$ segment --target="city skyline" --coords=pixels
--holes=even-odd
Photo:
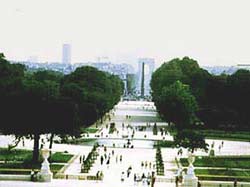
[[[144,57],[156,59],[156,68],[162,63],[176,57],[183,58],[181,57],[188,56],[198,61],[200,65],[234,65],[248,63],[250,62],[250,54],[248,50],[250,47],[250,38],[248,34],[250,30],[250,26],[248,20],[250,14],[247,7],[250,3],[246,1],[208,1],[200,2],[195,0],[191,0],[187,2],[175,1],[159,1],[156,3],[152,1],[120,1],[108,0],[104,2],[96,1],[74,1],[74,3],[66,0],[54,1],[38,1],[34,2],[29,0],[20,1],[10,0],[1,4],[0,11],[0,21],[4,26],[1,31],[0,40],[0,52],[4,53],[7,59],[14,60],[26,60],[32,56],[37,56],[40,62],[53,61],[61,62],[61,47],[63,43],[68,43],[73,46],[72,57],[72,63],[86,61],[93,61],[100,56],[108,56],[111,61],[117,63],[129,63],[136,67],[138,58]]]

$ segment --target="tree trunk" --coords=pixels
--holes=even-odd
[[[38,163],[39,155],[39,144],[40,134],[36,133],[34,135],[34,140],[33,155],[33,163]]]
[[[49,148],[50,150],[50,158],[52,154],[52,153],[51,149],[52,151],[53,139],[55,134],[53,133],[51,133],[50,140]]]
[[[52,149],[53,139],[55,134],[53,133],[51,133],[50,140],[49,149]]]

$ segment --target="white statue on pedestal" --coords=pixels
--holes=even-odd
[[[44,182],[51,182],[53,175],[51,171],[50,172],[50,168],[48,160],[47,160],[49,156],[50,150],[48,149],[42,149],[41,152],[44,159],[44,160],[42,164],[41,170],[38,174],[39,181]]]
[[[188,167],[186,176],[184,178],[184,186],[193,187],[197,187],[198,182],[198,178],[195,175],[193,163],[195,160],[195,155],[191,153],[189,153],[188,157],[189,167]]]

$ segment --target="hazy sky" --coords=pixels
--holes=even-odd
[[[96,59],[97,56],[109,56],[111,60],[115,60],[121,62],[136,63],[137,57],[152,57],[156,59],[158,65],[174,57],[190,56],[198,60],[201,65],[230,65],[240,63],[250,63],[250,0],[150,0],[0,0],[0,52],[4,52],[7,59],[25,60],[32,56],[37,56],[40,61],[61,61],[62,43],[70,43],[72,47],[72,61],[76,62]]]

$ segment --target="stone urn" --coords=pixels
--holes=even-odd
[[[193,153],[189,153],[188,155],[188,159],[189,165],[187,171],[187,173],[184,178],[184,186],[187,187],[197,187],[198,182],[198,178],[195,175],[194,168],[193,164],[195,160],[195,155]]]
[[[211,148],[209,152],[209,156],[215,156],[214,145],[215,144],[214,141],[211,145]]]
[[[53,174],[50,170],[49,161],[48,163],[48,158],[50,154],[50,150],[48,149],[42,149],[41,152],[42,156],[44,160],[41,167],[41,171],[38,174],[40,183],[41,182],[51,182],[53,175]]]

